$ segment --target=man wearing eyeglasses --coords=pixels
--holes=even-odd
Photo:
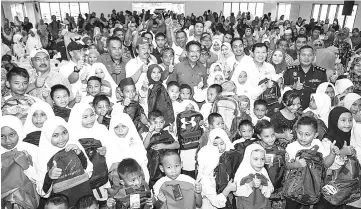
[[[70,56],[70,61],[59,69],[59,73],[61,74],[68,79],[72,87],[70,90],[75,94],[78,92],[81,93],[81,78],[87,78],[86,74],[88,73],[88,66],[85,62],[85,57],[84,46],[78,42],[72,41],[68,44],[67,48]]]
[[[50,58],[48,53],[45,49],[41,48],[39,49],[35,49],[29,53],[31,58],[30,63],[33,69],[29,70],[29,74],[30,76],[28,90],[27,89],[28,94],[41,100],[52,104],[52,101],[50,97],[50,93],[51,87],[57,84],[61,84],[65,86],[69,89],[70,93],[70,99],[72,99],[73,95],[71,90],[71,86],[67,78],[55,71],[51,71]]]
[[[300,48],[300,52],[299,56],[300,64],[288,67],[283,76],[284,80],[284,85],[288,86],[297,92],[300,96],[302,109],[305,110],[309,106],[311,94],[316,92],[317,87],[323,82],[327,82],[326,69],[318,66],[313,65],[312,63],[315,57],[314,49],[310,46],[307,45]]]

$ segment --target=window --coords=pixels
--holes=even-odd
[[[156,11],[154,10],[160,11],[162,10],[166,11],[171,10],[178,14],[185,13],[185,8],[184,3],[170,3],[172,2],[167,3],[156,2],[152,3],[132,3],[132,10],[138,12],[138,14],[142,12],[142,9],[149,10],[152,12]]]
[[[45,21],[43,22],[50,23],[51,21],[51,16],[54,15],[56,16],[57,20],[62,20],[63,22],[66,17],[66,14],[70,14],[68,15],[74,17],[76,23],[79,14],[85,15],[85,13],[89,13],[89,4],[87,3],[82,3],[74,2],[70,3],[66,2],[62,2],[62,3],[57,2],[55,3],[40,3],[40,7],[42,19]]]
[[[234,13],[235,16],[237,16],[240,10],[243,14],[243,12],[250,12],[252,16],[251,18],[254,18],[255,16],[262,17],[263,15],[263,13],[264,3],[238,3],[232,2],[234,3],[224,3],[223,6],[223,15],[226,17],[230,16],[231,13]]]
[[[289,20],[290,14],[291,4],[279,3],[278,6],[277,15],[277,19],[280,19],[281,16],[284,15],[284,20]]]
[[[329,18],[329,23],[332,24],[335,17],[336,19],[337,17],[340,27],[344,27],[353,28],[354,23],[357,11],[358,5],[354,5],[353,7],[352,14],[349,16],[342,15],[343,5],[339,4],[313,4],[312,14],[311,15],[315,20],[316,21],[324,21]],[[345,26],[344,23],[344,19],[345,21]]]
[[[24,21],[24,17],[28,16],[27,15],[27,14],[23,12],[27,10],[24,9],[24,4],[12,4],[10,5],[11,9],[12,17],[17,16],[20,21]]]

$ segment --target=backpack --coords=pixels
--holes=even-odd
[[[267,88],[259,97],[259,99],[262,99],[266,101],[267,103],[267,109],[278,102],[279,97],[281,97],[281,94],[280,89],[277,82],[271,80],[272,84],[273,82],[273,87],[271,88]],[[261,85],[266,83],[270,80],[268,78],[264,78],[266,79],[261,80],[258,85]]]
[[[331,185],[336,189],[337,193],[332,195],[327,192],[328,191],[323,188],[322,193],[325,199],[333,205],[335,206],[348,204],[360,199],[361,195],[361,167],[359,162],[357,158],[353,156],[347,156],[347,160],[346,160],[344,165],[340,168],[336,170],[328,170],[327,174],[325,181],[325,185]]]
[[[296,159],[298,157],[305,159],[307,163],[306,167],[294,169],[288,171],[285,177],[285,181],[284,185],[283,192],[284,197],[304,205],[311,205],[316,203],[319,201],[321,194],[321,188],[323,184],[323,180],[325,176],[325,168],[323,162],[323,157],[322,153],[316,151],[320,148],[316,145],[310,149],[299,150],[296,155]]]
[[[234,119],[238,116],[239,112],[240,112],[239,107],[238,101],[234,98],[230,96],[219,96],[214,103],[211,111],[212,113],[215,112],[220,114],[221,115],[228,130],[229,131],[231,131],[232,124]]]
[[[153,186],[160,178],[164,176],[159,167],[160,163],[160,157],[164,152],[166,150],[155,150],[151,148],[154,145],[162,143],[169,144],[173,143],[175,141],[173,137],[169,134],[169,132],[163,130],[159,133],[156,133],[151,137],[149,145],[147,149],[147,156],[148,162],[147,167],[149,171],[150,178],[149,183],[150,188],[153,188]]]
[[[219,194],[223,192],[223,191],[227,186],[228,182],[232,179],[234,179],[234,176],[243,158],[243,153],[240,152],[236,150],[230,150],[225,152],[220,156],[219,163],[215,170],[215,174],[216,188],[217,194]],[[233,193],[229,193],[228,197],[227,195],[226,209],[236,209],[236,202],[235,197]]]
[[[92,162],[93,166],[93,170],[91,178],[89,180],[90,187],[93,189],[97,189],[102,186],[108,182],[108,168],[107,166],[105,157],[98,152],[97,149],[98,148],[102,147],[102,143],[100,141],[93,138],[81,138],[83,139],[79,139],[79,142],[83,147],[90,161]],[[98,194],[102,197],[101,193],[102,192],[98,191]]]
[[[271,208],[269,199],[264,196],[259,188],[253,188],[253,192],[247,197],[241,196],[236,197],[236,201],[237,209],[267,209]],[[250,174],[247,176],[243,177],[239,183],[241,186],[252,181],[253,181],[256,175],[258,179],[261,180],[261,185],[266,186],[268,186],[268,180],[264,175],[257,173],[255,174]]]
[[[28,96],[26,96],[22,99],[15,99],[14,97],[10,97],[10,99],[7,99],[1,109],[2,111],[2,115],[12,115],[18,118],[19,118],[24,124],[27,117],[28,111],[29,110],[31,106],[35,101],[32,97]]]
[[[137,130],[139,134],[140,135],[145,132],[149,132],[147,131],[149,130],[147,126],[141,122],[141,115],[144,114],[144,110],[142,106],[138,103],[140,102],[133,101],[127,106],[125,106],[123,112],[129,115],[131,119],[132,119]]]
[[[180,144],[180,149],[183,150],[195,149],[198,148],[199,142],[199,140],[203,134],[203,130],[200,124],[200,123],[203,119],[203,115],[201,113],[191,110],[187,110],[178,114],[177,117],[176,123],[177,129],[177,134],[178,140]]]
[[[133,195],[138,196],[139,194],[139,200],[140,208],[145,208],[146,202],[151,196],[151,192],[146,182],[143,179],[142,185],[138,188],[128,187],[122,186],[124,185],[117,186],[113,185],[109,191],[109,197],[111,197],[115,199],[116,203],[116,209],[126,209],[131,208],[131,201],[133,201]]]
[[[164,182],[160,188],[160,192],[162,192],[166,198],[166,202],[163,204],[163,208],[165,203],[167,209],[196,209],[195,198],[195,189],[193,184],[188,182],[183,181],[171,180],[173,181],[168,181]]]
[[[53,166],[53,161],[57,162],[57,167],[62,169],[62,175],[57,179],[53,180],[52,189],[52,193],[63,194],[69,198],[69,206],[73,206],[79,198],[89,194],[93,194],[90,187],[88,174],[85,172],[81,162],[79,158],[73,150],[66,152],[65,149],[62,149],[53,156],[49,161],[47,165],[49,171]]]
[[[155,110],[158,110],[162,112],[165,120],[165,126],[166,126],[174,122],[175,118],[174,117],[174,113],[171,99],[170,98],[167,91],[163,85],[164,84],[155,84],[148,92],[148,111],[149,113]]]
[[[274,146],[271,148],[264,148],[266,151],[266,155],[269,154],[273,155],[273,161],[272,165],[270,164],[265,164],[265,167],[268,173],[270,179],[274,187],[274,191],[271,195],[270,199],[281,199],[281,195],[283,187],[284,179],[284,177],[286,173],[286,167],[285,154],[286,154],[285,150],[278,147],[279,146]]]
[[[24,174],[24,170],[29,169],[29,163],[27,158],[24,152],[16,151],[12,150],[1,154],[1,197],[2,207],[11,208],[16,208],[33,209],[38,207],[39,199],[36,189],[35,184],[32,183],[28,177]]]
[[[39,146],[39,142],[41,134],[41,131],[35,131],[33,132],[32,132],[26,135],[26,136],[23,140],[23,142],[29,143],[34,145],[38,147]]]

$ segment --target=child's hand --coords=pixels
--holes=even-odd
[[[155,199],[153,195],[153,192],[151,192],[151,197],[150,198],[146,200],[146,204],[152,207],[155,201]]]
[[[235,191],[237,190],[237,186],[233,179],[231,179],[228,183],[226,188],[230,191],[234,192]]]
[[[75,151],[77,155],[79,155],[81,151],[77,145],[73,144],[70,144],[66,146],[65,151],[67,152],[71,150]]]
[[[249,183],[247,183],[250,188],[251,188],[255,187],[254,180],[250,181]]]
[[[160,191],[157,197],[158,199],[159,200],[163,202],[163,203],[166,202],[166,198],[164,194],[162,194],[164,193]]]
[[[85,72],[84,72],[80,75],[80,79],[81,81],[85,81],[87,78],[89,74],[87,71]]]
[[[27,151],[23,150],[22,152],[24,153],[27,158],[30,165],[33,165],[32,157]]]
[[[147,117],[143,114],[141,114],[141,121],[144,125],[148,125],[148,121]]]
[[[336,143],[336,139],[330,146],[330,150],[332,154],[336,155],[340,155],[340,151],[339,148],[335,145]]]
[[[171,63],[168,68],[168,72],[171,73],[173,73],[174,69],[174,65],[172,64],[172,60]]]
[[[292,130],[288,129],[286,129],[285,131],[284,129],[285,138],[286,140],[291,141],[293,138],[294,137],[292,133]]]
[[[202,89],[204,85],[203,80],[202,78],[201,80],[197,87],[198,89]]]
[[[117,75],[121,73],[121,66],[120,65],[115,65],[114,68],[115,75],[116,73]]]
[[[150,88],[149,87],[149,82],[147,78],[146,77],[143,81],[143,83],[142,87],[146,89]]]
[[[199,179],[195,184],[195,190],[196,194],[201,194],[202,190],[202,184],[200,183],[201,179]]]
[[[77,103],[81,103],[80,102],[82,98],[81,93],[80,95],[79,90],[76,94],[75,98],[75,102]]]
[[[105,156],[107,149],[106,151],[106,147],[102,146],[104,147],[101,147],[97,148],[97,150],[101,156],[102,155]]]
[[[50,90],[46,89],[48,88],[43,88],[42,91],[42,96],[44,99],[48,98],[50,94]]]
[[[352,146],[350,146],[351,156],[355,157],[357,154],[357,153],[356,149]]]
[[[143,64],[142,68],[142,72],[145,73],[148,71],[148,65],[147,64]]]
[[[272,88],[273,87],[273,83],[272,80],[268,80],[267,84],[267,88]]]
[[[114,208],[112,207],[116,205],[116,203],[115,199],[112,198],[108,198],[107,201],[107,208]]]
[[[255,189],[256,188],[259,188],[261,184],[261,180],[257,178],[256,174],[253,180]]]
[[[51,179],[56,180],[54,179],[58,179],[61,175],[62,173],[62,169],[58,168],[57,169],[57,165],[56,161],[53,161],[53,167],[49,170],[48,175],[50,178]]]
[[[129,98],[125,98],[124,101],[124,106],[128,106],[131,102]]]
[[[306,167],[307,164],[305,159],[300,159],[300,157],[297,157],[294,164],[295,164],[295,167],[298,168]]]
[[[150,133],[154,132],[155,128],[155,125],[150,125],[149,130]]]
[[[153,150],[159,150],[164,149],[168,146],[166,144],[162,143],[154,145],[151,147]]]

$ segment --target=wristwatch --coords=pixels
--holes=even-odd
[[[74,71],[72,72],[79,73],[81,71],[76,67],[78,66],[74,66]]]

